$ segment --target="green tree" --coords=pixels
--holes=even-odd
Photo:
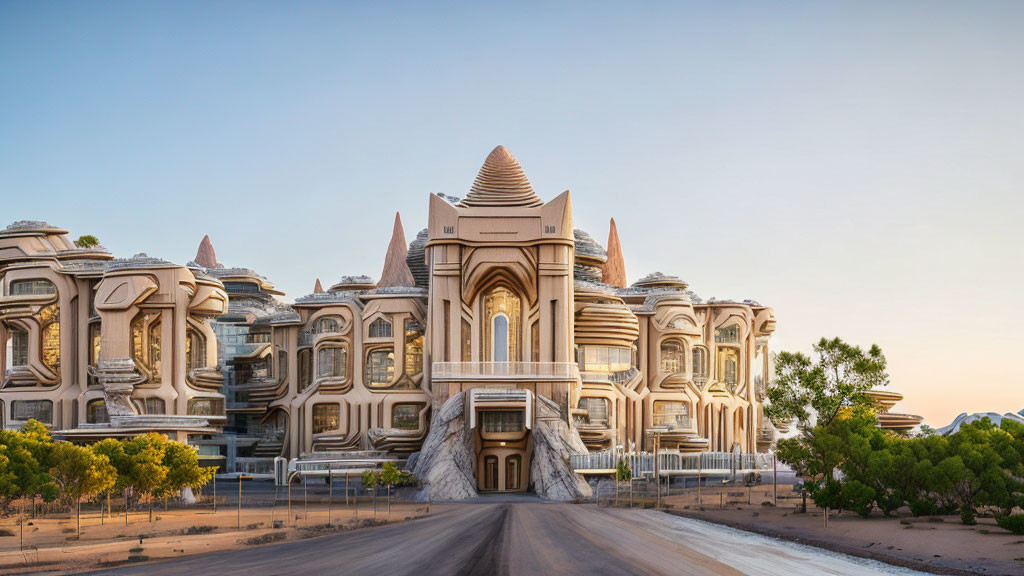
[[[806,429],[814,424],[828,426],[839,414],[844,407],[871,406],[872,402],[865,393],[875,387],[887,385],[886,360],[880,348],[876,344],[866,351],[859,347],[848,344],[838,338],[828,339],[822,338],[813,348],[817,358],[816,362],[802,353],[780,352],[775,357],[775,378],[767,390],[768,403],[765,407],[765,413],[770,418],[780,420],[796,419],[801,428]]]
[[[156,491],[158,497],[165,497],[177,494],[186,487],[197,489],[206,484],[214,477],[217,468],[200,466],[197,451],[194,447],[184,443],[166,440],[163,449],[163,464],[168,470],[163,482]]]
[[[74,241],[75,247],[86,249],[95,247],[99,245],[99,241],[98,238],[92,235],[81,235],[78,239]]]
[[[117,471],[106,456],[94,452],[88,448],[67,442],[55,442],[51,453],[53,466],[49,471],[60,492],[60,498],[65,506],[70,506],[84,498],[93,497],[112,488],[117,480]]]
[[[379,475],[380,481],[386,488],[387,494],[387,506],[388,514],[390,514],[391,492],[393,486],[403,481],[403,474],[393,462],[385,462]]]

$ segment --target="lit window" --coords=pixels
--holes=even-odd
[[[654,401],[654,415],[653,420],[654,426],[663,427],[667,427],[671,429],[682,429],[690,427],[690,423],[689,404],[681,401]]]
[[[394,374],[394,353],[392,348],[379,348],[370,351],[367,355],[366,361],[365,376],[366,385],[370,387],[385,387],[391,384]]]
[[[424,327],[422,323],[414,320],[405,320],[405,373],[411,377],[422,372],[423,368],[423,349]]]
[[[521,309],[521,299],[509,290],[499,287],[487,294],[483,299],[484,315],[484,333],[489,335],[483,339],[487,348],[484,353],[484,358],[496,362],[517,361],[519,354],[519,332]]]
[[[104,399],[95,399],[87,402],[87,423],[109,423],[109,418]]]
[[[61,356],[60,339],[60,310],[58,304],[54,303],[42,308],[39,313],[39,321],[41,326],[42,342],[42,360],[44,365],[59,376]]]
[[[683,343],[677,339],[670,339],[662,342],[660,349],[661,371],[666,373],[677,374],[683,373],[685,369],[684,354],[685,348]]]
[[[588,372],[613,373],[628,371],[632,365],[632,351],[626,348],[588,345],[581,348],[581,353],[583,360],[583,369]]]
[[[395,404],[392,409],[392,428],[400,430],[418,430],[419,426],[419,415],[422,405],[418,404]]]
[[[331,431],[338,430],[340,426],[340,405],[333,403],[329,404],[323,403],[313,405],[313,433],[317,434]]]
[[[392,338],[392,326],[390,322],[383,318],[378,318],[372,322],[369,327],[369,338]]]
[[[160,375],[161,329],[160,315],[156,312],[140,313],[131,323],[132,345],[132,356],[135,361],[145,367],[152,374],[151,381],[159,381]]]
[[[738,351],[733,348],[719,348],[718,353],[718,367],[720,380],[728,386],[735,387],[738,381]]]

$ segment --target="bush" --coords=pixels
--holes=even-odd
[[[909,503],[911,514],[916,517],[923,516],[933,516],[939,514],[939,509],[937,505],[934,501],[926,499],[919,499]]]
[[[975,519],[976,513],[974,509],[970,507],[963,507],[960,511],[960,515],[962,523],[966,525],[974,525],[977,523]]]
[[[875,491],[868,486],[856,480],[842,482],[841,489],[841,495],[843,502],[843,507],[853,511],[864,518],[869,516],[874,507]]]
[[[1011,514],[1013,515],[999,516],[996,518],[997,524],[1001,527],[1015,534],[1021,535],[1024,534],[1024,514]]]

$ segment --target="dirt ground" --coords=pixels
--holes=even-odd
[[[900,510],[897,517],[886,518],[877,511],[866,520],[850,512],[830,514],[825,529],[823,511],[808,501],[808,513],[799,513],[800,497],[792,492],[792,486],[778,486],[778,507],[772,507],[773,492],[771,485],[753,488],[702,488],[703,511],[698,503],[696,488],[673,492],[662,500],[673,513],[825,548],[835,551],[937,573],[955,574],[1024,575],[1024,537],[999,528],[992,518],[979,518],[976,526],[963,526],[958,516],[912,517],[907,510]]]
[[[340,531],[398,522],[427,514],[427,505],[415,503],[392,503],[389,517],[383,497],[377,503],[376,516],[371,502],[361,496],[357,508],[352,501],[346,506],[343,499],[330,507],[333,528],[327,528],[328,505],[310,503],[306,508],[300,499],[292,505],[290,521],[287,506],[242,509],[240,516],[236,507],[219,507],[215,514],[211,509],[174,509],[165,511],[156,506],[151,524],[148,511],[131,512],[126,526],[124,513],[114,510],[113,517],[103,517],[94,511],[82,515],[81,536],[76,538],[76,516],[66,514],[44,518],[26,518],[24,525],[24,550],[21,549],[22,528],[15,517],[0,520],[0,534],[13,534],[0,536],[0,574],[15,574],[29,572],[72,573],[145,561],[186,556],[208,552],[237,549],[265,543],[300,539]],[[443,510],[444,506],[432,505],[431,512]],[[280,523],[280,528],[272,528],[275,521]]]

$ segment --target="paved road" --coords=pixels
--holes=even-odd
[[[384,527],[222,553],[195,556],[172,561],[102,572],[106,574],[157,576],[187,574],[245,575],[307,574],[314,575],[489,575],[495,574],[622,575],[737,575],[741,574],[790,576],[819,575],[915,574],[919,573],[654,511],[597,508],[591,505],[498,502],[456,505],[427,517]]]

